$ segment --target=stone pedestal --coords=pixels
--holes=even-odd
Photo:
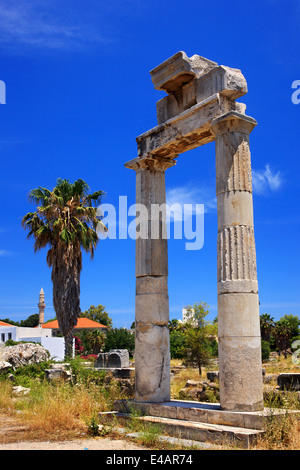
[[[249,134],[257,124],[254,119],[236,112],[230,112],[212,121],[211,129],[216,138],[216,186],[218,210],[218,269],[218,315],[220,394],[221,408],[226,410],[247,411],[256,411],[263,408],[261,348],[258,291],[256,267],[256,258],[253,221],[251,163],[249,145]]]
[[[167,237],[166,216],[164,204],[166,203],[165,188],[165,169],[175,165],[175,161],[166,158],[154,159],[148,157],[130,162],[125,166],[136,170],[137,237],[136,242],[136,292],[135,325],[135,398],[138,402],[162,402],[170,400],[170,350],[168,321],[169,323],[168,270]]]

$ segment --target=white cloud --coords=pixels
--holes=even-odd
[[[4,257],[9,256],[12,254],[10,251],[2,249],[0,249],[0,257]]]
[[[274,172],[267,163],[264,170],[252,170],[252,179],[253,189],[254,193],[261,194],[265,194],[269,192],[274,192],[278,190],[282,185],[283,181],[282,180],[282,176],[280,171]]]
[[[42,2],[35,0],[12,0],[8,2],[7,0],[0,0],[0,39],[3,44],[8,44],[17,46],[26,45],[51,49],[60,49],[72,46],[78,46],[88,42],[97,42],[105,40],[92,28],[91,24],[85,24],[84,20],[69,7],[66,3],[61,0],[59,3],[46,1]]]
[[[176,187],[167,189],[166,194],[166,202],[168,206],[174,206],[175,210],[173,216],[174,220],[182,220],[183,209],[185,216],[192,216],[200,211],[200,213],[203,209],[199,205],[204,204],[204,211],[206,213],[216,209],[217,207],[217,202],[216,198],[214,194],[214,189],[209,187],[205,187],[195,188],[188,185],[186,186]],[[178,208],[178,213],[176,213],[176,204]],[[187,207],[188,204],[191,207]],[[186,206],[184,209],[184,204]]]

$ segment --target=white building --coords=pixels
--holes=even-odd
[[[58,361],[64,360],[64,338],[52,337],[53,328],[46,328],[44,325],[44,309],[45,311],[44,292],[42,288],[39,295],[39,326],[35,327],[20,327],[0,321],[0,346],[5,344],[7,340],[12,340],[16,342],[22,341],[40,343],[45,349],[49,351],[51,359]]]
[[[21,341],[29,341],[40,342],[42,337],[52,337],[52,329],[47,329],[39,327],[34,328],[24,327],[20,327],[8,324],[0,321],[0,344],[5,342],[10,339],[16,342]]]
[[[49,329],[38,327],[33,328],[27,327],[19,327],[0,321],[0,346],[4,346],[5,342],[10,339],[16,342],[22,341],[40,343],[50,354],[50,358],[56,361],[60,361],[64,360],[64,338],[60,337],[52,337],[52,330],[50,327]]]
[[[179,320],[179,322],[184,324],[189,322],[190,323],[194,324],[195,327],[197,324],[196,320],[195,319],[195,314],[194,309],[189,309],[183,308],[182,311],[182,320]]]

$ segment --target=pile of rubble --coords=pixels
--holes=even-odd
[[[13,369],[24,366],[38,363],[46,361],[49,359],[49,354],[47,350],[40,345],[35,343],[21,343],[14,346],[8,346],[3,348],[1,352],[0,371],[7,370],[11,368]]]

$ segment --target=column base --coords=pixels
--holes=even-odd
[[[261,337],[221,337],[219,340],[219,373],[220,395],[220,405],[222,410],[241,411],[258,411],[263,409],[263,385],[261,355]]]
[[[170,399],[170,358],[169,335],[169,329],[167,324],[163,326],[159,325],[137,322],[136,327],[135,370],[135,400],[138,402],[151,402],[155,403],[169,401]]]

